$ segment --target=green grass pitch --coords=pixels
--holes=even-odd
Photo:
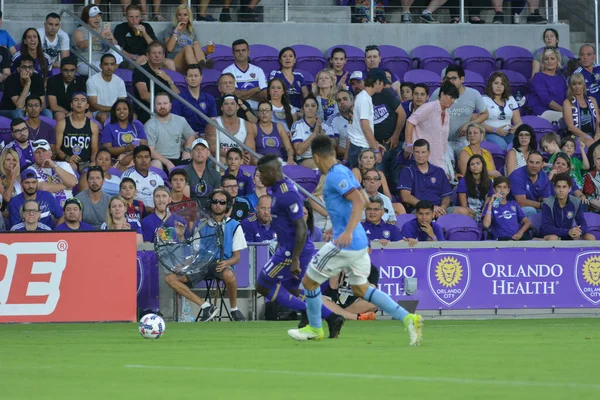
[[[422,346],[409,348],[407,335],[396,321],[348,322],[339,339],[319,342],[295,342],[287,336],[286,330],[295,326],[293,322],[206,323],[202,324],[167,323],[166,333],[159,340],[145,340],[139,335],[136,324],[60,324],[0,325],[0,400],[53,399],[146,399],[150,400],[277,399],[375,400],[380,399],[472,399],[579,400],[600,398],[600,319],[554,319],[548,320],[432,321],[426,321]]]

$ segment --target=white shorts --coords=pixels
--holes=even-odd
[[[347,277],[347,280],[350,285],[360,285],[368,283],[368,279],[371,269],[371,263],[367,248],[360,250],[347,250],[338,248],[331,242],[327,242],[318,252],[313,258],[306,274],[314,281],[320,284],[344,271]]]

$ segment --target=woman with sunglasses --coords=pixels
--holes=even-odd
[[[525,124],[523,124],[516,128],[512,144],[512,147],[507,153],[505,165],[505,176],[509,176],[513,171],[526,165],[526,161],[530,152],[537,150],[537,142],[532,126]]]
[[[515,128],[522,124],[521,117],[518,104],[512,95],[510,85],[506,75],[501,72],[494,72],[488,80],[483,98],[487,108],[489,117],[483,124],[486,132],[486,140],[495,144],[506,150],[509,143],[513,141]]]
[[[254,149],[257,153],[262,155],[271,154],[277,154],[280,159],[290,164],[294,164],[294,151],[289,138],[289,134],[285,130],[282,124],[273,122],[272,120],[273,108],[271,103],[267,101],[261,101],[258,106],[258,122],[256,125],[256,131],[252,130],[247,132],[245,143],[249,148]]]

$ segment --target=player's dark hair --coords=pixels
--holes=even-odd
[[[232,180],[236,181],[237,183],[237,179],[234,175],[230,174],[226,174],[221,177],[221,185],[223,185],[225,181]]]
[[[123,185],[123,184],[128,182],[133,184],[134,187],[137,191],[137,186],[135,180],[129,177],[123,177],[119,185],[119,190],[121,190]]]
[[[311,236],[315,227],[314,224],[314,215],[312,207],[309,201],[308,200],[304,200],[303,205],[307,210],[308,217],[306,223],[307,225],[308,235]]]
[[[179,175],[184,177],[187,184],[189,181],[189,177],[187,173],[184,169],[180,168],[174,168],[169,174],[169,182],[171,181],[174,176],[178,176]]]
[[[332,141],[330,137],[325,135],[319,135],[312,141],[311,146],[312,154],[316,154],[321,157],[322,156],[331,155],[335,156],[335,148]]]
[[[433,213],[434,209],[434,203],[429,200],[420,200],[416,205],[415,209],[417,212],[422,209],[430,209]]]
[[[452,83],[448,81],[443,84],[440,89],[440,97],[442,93],[443,94],[444,94],[451,97],[455,100],[459,98],[459,91]]]
[[[565,181],[570,188],[573,187],[573,180],[569,173],[565,172],[564,173],[560,173],[555,175],[552,179],[552,182],[555,187],[560,181]]]
[[[465,173],[465,180],[467,188],[468,198],[478,198],[483,202],[487,196],[491,183],[487,169],[486,163],[483,157],[479,154],[475,154],[468,159],[467,166]],[[479,159],[482,164],[482,170],[480,174],[480,181],[478,184],[473,174],[470,169],[470,165],[473,159]]]
[[[150,147],[146,145],[140,145],[136,147],[133,152],[133,158],[135,159],[136,156],[140,153],[146,151],[150,153],[150,155],[152,154],[151,151]]]
[[[510,181],[507,177],[503,176],[499,176],[495,178],[494,177],[493,186],[495,188],[501,184],[505,183],[506,184],[507,184],[510,189]]]
[[[236,147],[231,147],[226,153],[226,159],[230,157],[228,156],[232,153],[238,154],[241,157],[239,158],[243,158],[243,153],[241,149]]]
[[[449,72],[456,72],[459,78],[461,78],[465,76],[464,68],[458,65],[452,64],[451,64],[446,68],[445,73],[445,75],[443,76],[447,77]]]
[[[430,144],[427,140],[423,139],[419,139],[415,141],[413,145],[413,149],[416,147],[421,147],[426,146],[427,150],[430,151]]]
[[[265,165],[273,161],[278,161],[278,156],[275,154],[267,154],[260,158],[257,163],[257,166]]]

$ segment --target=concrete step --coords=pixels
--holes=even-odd
[[[570,40],[572,43],[577,42],[583,42],[587,40],[587,36],[586,32],[575,31],[571,30],[570,33]]]
[[[351,18],[350,7],[332,6],[321,6],[317,7],[305,6],[290,6],[288,21],[298,23],[349,23]],[[264,9],[264,18],[265,22],[282,22],[284,19],[284,15],[283,8],[273,8],[269,7]]]
[[[39,4],[32,4],[28,3],[20,4],[4,4],[3,20],[7,20],[22,21],[26,20],[33,21],[44,21],[46,16],[50,12],[55,12],[59,13],[61,9],[67,9],[73,12],[74,6],[70,4],[56,4],[55,6],[51,6]]]

